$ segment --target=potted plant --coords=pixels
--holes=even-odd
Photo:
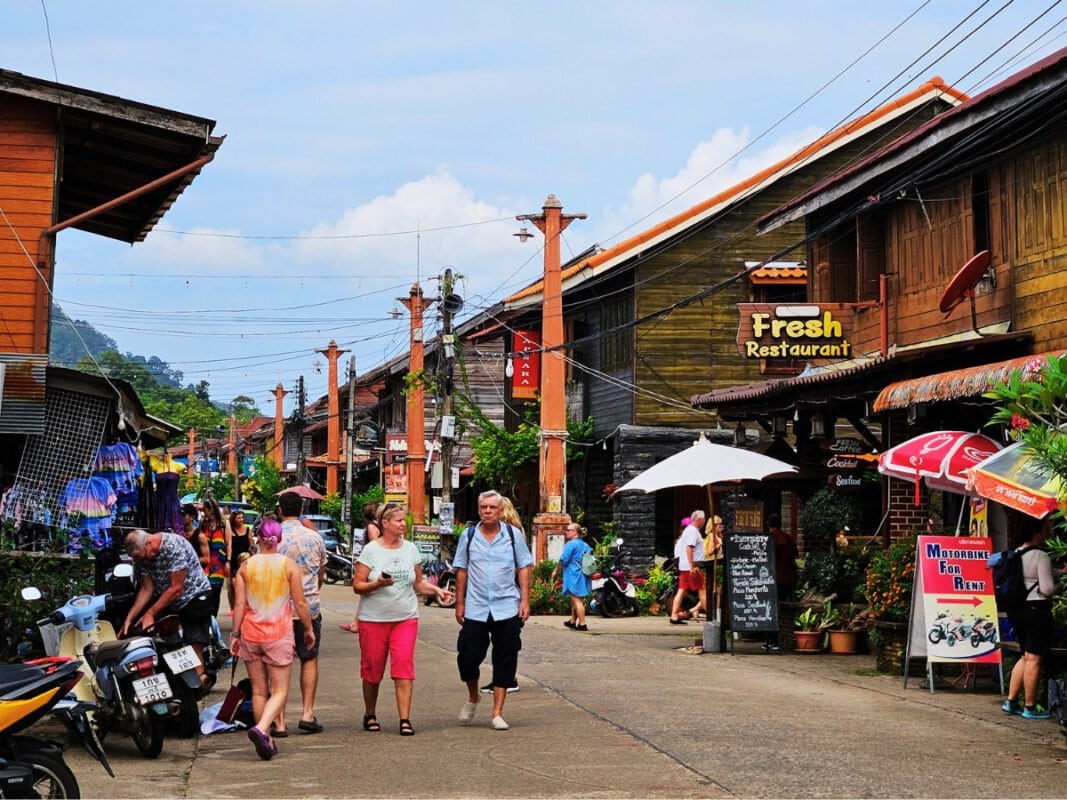
[[[812,607],[808,607],[796,617],[796,625],[797,629],[795,633],[796,652],[818,652],[821,648],[823,630],[820,626],[821,612]]]
[[[828,628],[829,644],[830,652],[836,654],[856,654],[860,652],[860,647],[867,623],[867,610],[859,610],[853,602],[846,607],[833,610],[835,617],[832,625]]]

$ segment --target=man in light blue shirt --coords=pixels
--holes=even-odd
[[[461,678],[468,686],[468,700],[460,711],[459,720],[466,725],[473,719],[479,700],[479,681],[480,667],[492,643],[493,701],[491,728],[502,731],[510,728],[502,715],[508,687],[515,684],[518,654],[521,648],[521,629],[529,614],[530,573],[533,559],[521,530],[500,522],[502,498],[497,491],[486,491],[479,496],[479,525],[470,527],[459,539],[454,559],[456,574],[456,620],[462,626],[457,643],[457,661]]]

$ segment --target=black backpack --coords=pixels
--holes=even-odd
[[[998,610],[1007,614],[1009,618],[1016,617],[1026,602],[1027,597],[1037,583],[1027,587],[1023,574],[1022,556],[1036,547],[1025,547],[1021,549],[1007,549],[994,554],[987,560],[987,568],[992,569],[993,588]]]

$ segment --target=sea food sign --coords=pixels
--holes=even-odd
[[[845,333],[851,330],[853,312],[849,307],[838,304],[784,304],[749,303],[739,304],[740,322],[737,340],[739,351],[746,359],[842,359],[852,357],[852,346]]]

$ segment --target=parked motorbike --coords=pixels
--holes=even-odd
[[[455,593],[456,575],[452,566],[447,560],[435,560],[423,563],[422,568],[424,577],[430,582],[445,590],[451,592],[453,598],[451,602],[443,602],[432,596],[425,597],[424,602],[428,606],[435,602],[442,608],[453,608],[455,604]]]
[[[324,572],[324,581],[331,584],[344,583],[351,583],[353,575],[353,559],[344,543],[339,541],[336,550],[327,550],[327,559]]]
[[[174,696],[180,703],[179,713],[173,718],[176,733],[181,739],[195,736],[199,730],[199,715],[198,700],[202,690],[202,683],[197,669],[202,662],[195,649],[183,642],[181,624],[178,616],[171,614],[156,620],[153,625],[143,631],[144,635],[151,637],[162,660],[161,668],[167,679]]]
[[[78,659],[87,679],[77,684],[75,691],[78,700],[95,702],[96,708],[91,717],[101,739],[113,729],[131,735],[139,752],[147,758],[157,758],[162,751],[165,719],[180,712],[180,707],[165,675],[158,670],[159,659],[153,640],[145,635],[117,641],[112,624],[99,617],[112,601],[111,594],[75,596],[39,623],[46,654]],[[21,594],[26,601],[40,600],[42,595],[36,587],[26,587]],[[129,569],[128,565],[119,565],[115,571]]]
[[[970,639],[971,645],[976,648],[983,642],[996,642],[998,638],[998,631],[996,623],[983,617],[979,616],[972,625]]]
[[[598,611],[603,617],[636,616],[639,610],[636,599],[636,590],[627,571],[621,564],[623,539],[618,538],[602,568],[591,576],[592,598],[590,602],[590,611]]]
[[[944,640],[949,647],[954,647],[957,642],[968,640],[971,635],[973,625],[964,622],[962,617],[950,617],[946,612],[938,614],[928,634],[928,638],[931,643],[936,644]]]
[[[50,712],[56,714],[80,740],[87,751],[114,777],[109,763],[86,717],[86,705],[66,698],[83,676],[81,661],[63,659],[51,664],[13,664],[0,666],[0,798],[78,798],[81,791],[75,776],[63,758],[62,743],[36,736],[17,734]]]

